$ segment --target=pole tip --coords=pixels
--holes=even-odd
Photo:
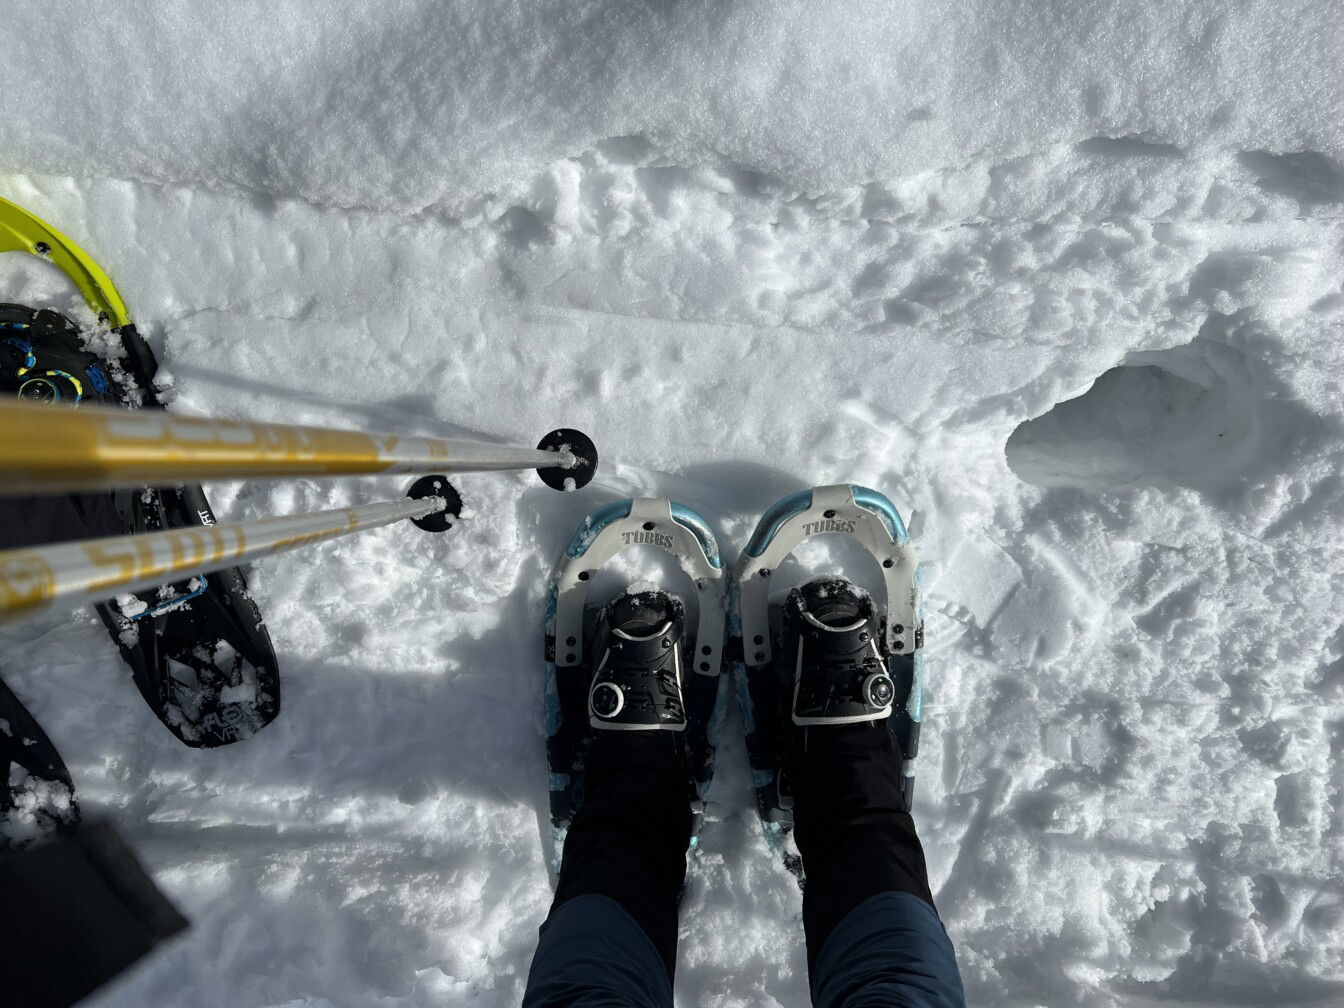
[[[540,467],[535,471],[546,485],[558,491],[577,490],[587,485],[595,475],[598,464],[598,452],[592,440],[578,430],[563,428],[552,431],[543,437],[538,446],[538,450],[558,452],[567,450],[575,457],[576,463],[571,469],[560,466]]]
[[[417,500],[432,497],[441,497],[448,503],[444,510],[434,512],[423,517],[410,519],[420,530],[436,533],[442,533],[452,528],[454,523],[460,516],[462,508],[462,500],[458,492],[443,474],[434,474],[421,477],[413,482],[407,491],[406,497]]]

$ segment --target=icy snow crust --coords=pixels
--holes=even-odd
[[[761,512],[779,496],[815,483],[855,481],[891,495],[926,563],[929,687],[916,812],[936,893],[974,1003],[1110,1005],[1335,1001],[1344,996],[1344,632],[1343,253],[1340,4],[564,4],[21,6],[5,22],[24,63],[0,94],[0,191],[70,233],[109,269],[174,376],[179,411],[478,437],[529,445],[560,424],[592,434],[604,463],[590,488],[559,496],[528,474],[460,476],[466,519],[442,538],[393,527],[258,564],[251,578],[283,663],[285,708],[278,722],[234,749],[193,752],[154,721],[91,611],[4,630],[0,670],[65,754],[87,813],[114,818],[195,925],[189,934],[90,1005],[516,1005],[549,897],[540,625],[547,574],[585,513],[617,495],[671,495],[707,515],[730,565]],[[699,871],[682,911],[681,1004],[805,1004],[798,894],[760,841],[736,714],[725,731]],[[317,509],[399,495],[388,480],[212,486],[220,520]],[[3,297],[69,306],[49,276],[5,258]]]

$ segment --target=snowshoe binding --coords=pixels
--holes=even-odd
[[[0,853],[14,850],[60,831],[73,828],[80,820],[71,777],[58,752],[35,720],[4,682],[0,680]]]
[[[190,747],[219,747],[249,736],[277,717],[280,697],[276,660],[269,636],[238,567],[99,604],[96,609],[132,671],[133,680],[151,709],[177,738]],[[99,318],[99,328],[85,332],[58,312],[0,303],[0,394],[72,407],[85,403],[162,409],[154,381],[158,366],[148,345],[135,329],[116,290],[98,266],[65,237],[10,202],[0,199],[0,252],[23,251],[55,263],[74,282]],[[0,498],[0,548],[214,524],[214,515],[199,484],[42,498]]]
[[[881,722],[894,734],[902,757],[902,790],[907,810],[912,799],[921,714],[923,629],[920,614],[916,558],[901,517],[886,496],[859,486],[837,485],[805,491],[780,500],[763,516],[740,559],[730,597],[730,622],[735,656],[734,679],[743,719],[757,805],[768,845],[802,883],[802,863],[791,838],[793,801],[787,769],[802,732],[814,726]],[[820,577],[772,598],[770,578],[783,560],[809,537],[830,532],[851,536],[864,546],[880,567],[886,599],[876,601],[843,577]]]
[[[714,767],[716,735],[728,694],[720,676],[725,624],[723,564],[708,524],[691,509],[664,499],[616,501],[593,512],[577,530],[550,582],[546,614],[546,725],[552,831],[552,867],[558,869],[568,827],[583,801],[585,761],[597,731],[676,731],[687,771],[687,799],[693,809],[692,852],[696,847]],[[616,554],[638,545],[655,545],[676,557],[695,582],[700,617],[693,638],[687,633],[684,602],[660,589],[627,590],[606,605],[588,603],[592,575]]]
[[[588,695],[589,726],[594,729],[628,731],[684,731],[687,725],[682,684],[682,660],[685,613],[681,603],[660,590],[624,594],[600,611],[593,637],[592,658],[593,676]]]

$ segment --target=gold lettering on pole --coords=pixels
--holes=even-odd
[[[25,612],[40,609],[54,597],[56,585],[55,573],[42,557],[34,553],[15,550],[0,554],[0,611],[11,613]]]

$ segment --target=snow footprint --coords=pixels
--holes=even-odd
[[[1188,487],[1202,491],[1217,490],[1240,474],[1253,457],[1259,441],[1262,394],[1255,390],[1241,352],[1198,338],[1189,345],[1174,350],[1133,355],[1127,363],[1104,372],[1081,396],[1060,402],[1045,414],[1018,426],[1004,448],[1009,466],[1021,480],[1041,487],[1071,487],[1089,491],[1112,491],[1134,487]]]

